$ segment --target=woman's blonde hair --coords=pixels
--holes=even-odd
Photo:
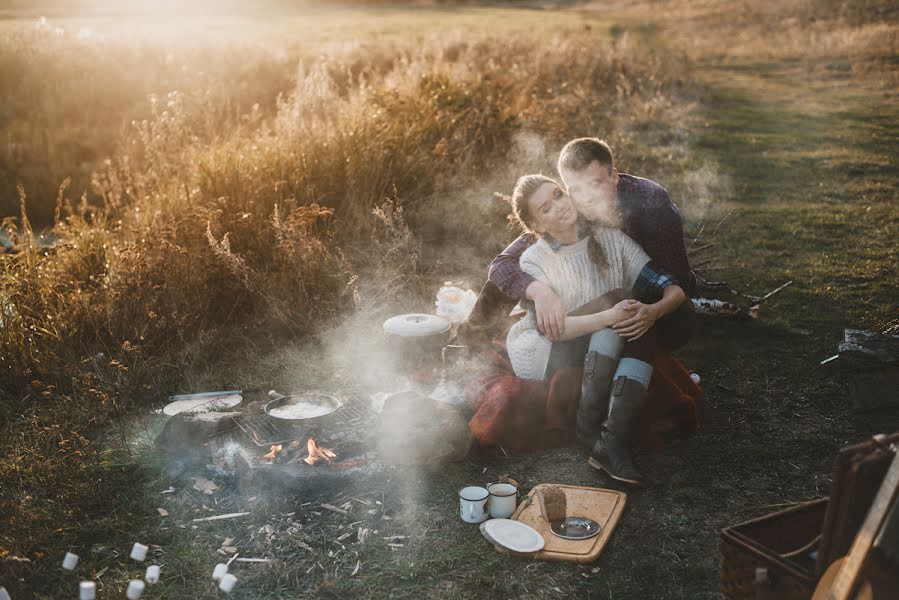
[[[562,189],[560,182],[542,174],[530,174],[522,176],[518,179],[512,193],[511,202],[512,213],[510,216],[510,220],[519,224],[524,231],[541,237],[541,234],[532,230],[533,216],[530,212],[529,202],[534,193],[546,183],[551,183]],[[588,255],[591,261],[603,271],[609,267],[607,258],[592,233],[588,233]]]

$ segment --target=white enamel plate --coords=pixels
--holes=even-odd
[[[535,529],[521,522],[509,519],[491,519],[484,524],[485,530],[496,543],[514,552],[527,553],[536,552],[543,549],[545,543],[543,538]]]

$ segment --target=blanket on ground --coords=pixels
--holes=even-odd
[[[515,377],[502,342],[494,341],[492,346],[481,353],[483,368],[466,387],[466,398],[474,412],[468,426],[482,448],[502,448],[508,450],[526,450],[569,444],[574,441],[574,425],[580,394],[582,371],[581,367],[568,367],[558,370],[550,381],[523,380]],[[701,391],[681,362],[669,354],[661,353],[652,360],[654,369],[646,403],[637,432],[637,439],[641,446],[658,450],[664,446],[665,435],[673,429],[681,433],[692,433],[698,429]]]

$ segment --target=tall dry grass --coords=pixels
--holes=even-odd
[[[672,144],[651,142],[668,137],[683,74],[624,38],[610,43],[589,26],[539,33],[523,29],[501,39],[487,33],[455,32],[406,41],[335,44],[314,59],[300,54],[280,74],[265,70],[249,77],[246,62],[235,61],[235,71],[192,81],[177,79],[180,89],[148,96],[146,116],[127,125],[113,155],[92,172],[90,192],[80,199],[59,195],[59,217],[51,231],[62,240],[48,253],[29,248],[27,214],[6,221],[23,251],[3,258],[2,294],[6,308],[0,345],[4,382],[54,377],[100,350],[115,361],[168,356],[200,339],[214,345],[241,327],[281,331],[296,336],[308,333],[360,299],[360,287],[381,285],[389,277],[397,288],[416,285],[401,258],[416,242],[408,236],[393,236],[410,247],[372,256],[371,243],[391,236],[373,213],[388,197],[400,208],[412,232],[430,231],[430,245],[499,245],[509,234],[496,226],[506,208],[466,194],[478,184],[509,186],[525,166],[516,143],[524,132],[544,143],[535,161],[547,168],[563,140],[584,132],[602,132],[626,152],[650,161]],[[31,41],[6,57],[25,70],[53,62],[87,64],[111,53],[73,41],[67,47],[52,30],[31,29]],[[100,88],[129,95],[133,71],[165,54],[159,47],[123,55]],[[104,120],[110,111],[89,109],[82,115],[64,110],[44,117],[83,131]],[[21,56],[34,48],[44,62]],[[277,92],[286,78],[293,82],[282,94]],[[97,152],[108,141],[91,142]]]

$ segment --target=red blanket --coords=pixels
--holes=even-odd
[[[521,380],[515,377],[502,344],[496,342],[493,348],[483,352],[485,369],[466,387],[466,396],[474,411],[469,427],[480,445],[485,448],[501,447],[507,450],[523,450],[568,444],[574,440],[574,426],[580,393],[582,369],[571,367],[559,370],[550,381]],[[682,433],[692,433],[698,429],[701,391],[681,362],[668,354],[659,354],[653,361],[654,369],[647,400],[638,428],[638,441],[644,447],[659,449],[663,446],[665,432],[675,428]]]

